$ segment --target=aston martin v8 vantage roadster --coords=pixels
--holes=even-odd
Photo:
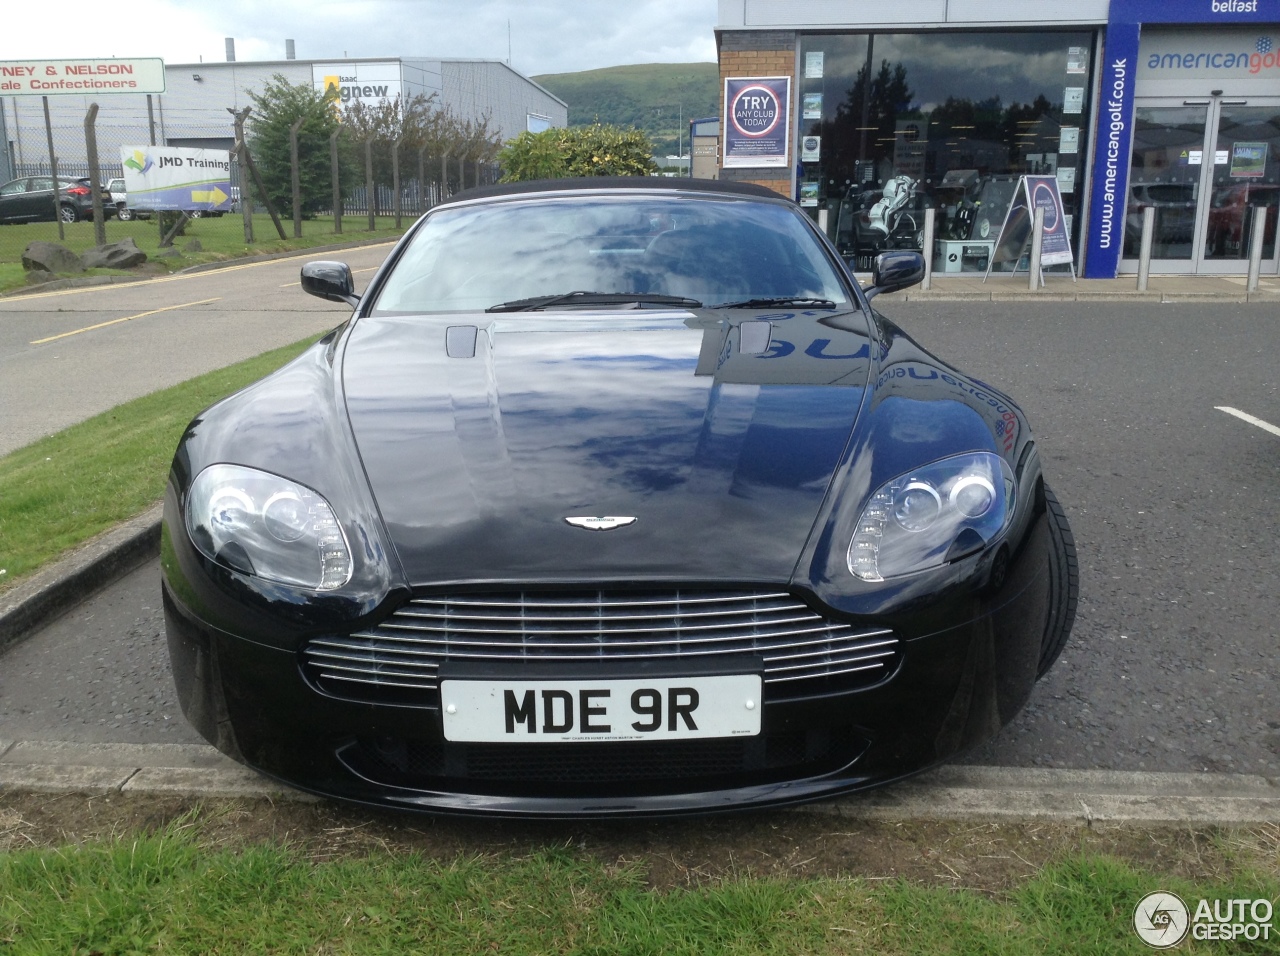
[[[301,270],[304,291],[352,307],[351,317],[278,372],[200,413],[180,439],[167,487],[162,545],[164,605],[172,666],[185,716],[218,748],[259,771],[319,795],[407,810],[551,817],[675,814],[801,802],[891,782],[985,742],[1016,715],[1069,636],[1078,592],[1074,543],[1023,413],[1011,398],[933,357],[869,304],[873,296],[919,282],[924,264],[918,252],[882,253],[864,291],[832,246],[797,205],[757,186],[683,180],[593,179],[502,186],[464,192],[430,210],[396,246],[361,296],[342,262],[311,262]]]

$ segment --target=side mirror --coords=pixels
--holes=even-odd
[[[923,280],[925,272],[925,263],[922,253],[914,251],[896,251],[882,253],[875,258],[872,270],[872,286],[863,292],[868,300],[881,293],[898,291],[916,284]]]
[[[354,280],[349,266],[345,262],[331,261],[314,261],[305,264],[301,270],[301,287],[306,292],[329,301],[343,302],[355,308],[361,299],[354,291]]]

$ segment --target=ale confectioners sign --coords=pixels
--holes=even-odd
[[[93,95],[124,93],[164,93],[166,88],[164,63],[161,58],[77,59],[58,60],[0,61],[0,95],[38,95],[42,96],[66,94]]]

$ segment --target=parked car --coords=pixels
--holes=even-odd
[[[125,181],[122,177],[111,179],[108,183],[108,188],[117,211],[116,214],[121,221],[130,221],[134,219],[148,219],[151,215],[150,211],[134,209],[128,205]]]
[[[46,221],[55,221],[52,182],[50,175],[15,179],[0,186],[0,222],[7,223]],[[93,216],[91,181],[86,178],[59,178],[59,216],[66,223]],[[116,213],[111,194],[103,190],[102,197],[104,219]]]
[[[1251,235],[1247,230],[1251,228],[1254,215],[1267,215],[1263,238],[1264,249],[1273,251],[1276,234],[1277,216],[1274,210],[1280,202],[1280,184],[1264,182],[1245,182],[1215,187],[1208,215],[1206,255],[1219,258],[1247,258],[1250,252],[1248,245]]]
[[[936,359],[868,303],[872,296],[919,282],[925,265],[919,252],[881,253],[865,293],[800,207],[759,186],[680,179],[587,179],[472,189],[435,206],[397,245],[361,296],[345,263],[312,261],[301,269],[304,291],[352,307],[355,314],[286,367],[196,416],[178,445],[165,494],[162,556],[166,632],[180,703],[189,721],[222,751],[272,776],[326,796],[408,810],[552,817],[671,814],[795,803],[890,782],[984,742],[1015,717],[1068,638],[1077,604],[1076,558],[1068,521],[1041,474],[1042,455],[1013,399]]]

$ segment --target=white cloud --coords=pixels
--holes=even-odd
[[[286,37],[294,39],[299,59],[351,57],[446,57],[508,59],[508,20],[512,66],[526,74],[570,72],[631,63],[714,61],[715,0],[628,0],[580,0],[570,3],[535,0],[477,0],[467,4],[443,0],[227,0],[214,4],[184,0],[151,0],[117,9],[85,0],[66,0],[57,4],[57,21],[80,27],[50,31],[48,9],[35,4],[10,5],[0,37],[0,60],[76,57],[158,56],[170,63],[224,60],[224,37],[235,37],[237,60],[284,59]]]

